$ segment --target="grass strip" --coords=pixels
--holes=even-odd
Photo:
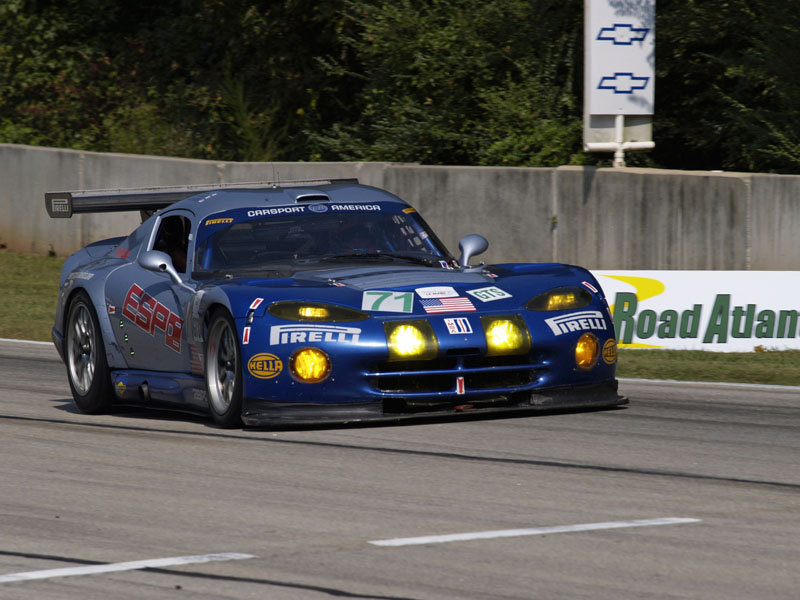
[[[714,352],[699,350],[671,350],[619,349],[617,376],[623,378],[669,379],[689,381],[716,381],[800,386],[800,350],[789,350],[785,351],[769,350],[754,352]]]
[[[0,337],[17,339],[48,341],[52,338],[50,334],[55,318],[60,272],[65,259],[56,257],[43,257],[1,250],[0,255]]]
[[[699,381],[720,381],[800,386],[800,350],[784,351],[767,350],[759,352],[731,353],[696,351],[620,349],[617,377],[629,378],[669,379]],[[0,250],[0,337],[6,338],[49,341],[55,315],[60,271],[65,259],[54,257],[42,257]]]

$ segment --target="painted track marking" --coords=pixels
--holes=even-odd
[[[607,522],[557,526],[538,528],[501,530],[453,534],[379,540],[371,541],[368,543],[379,546],[394,546],[419,545],[481,539],[489,539],[550,534],[623,528],[669,525],[700,522],[700,519],[688,518],[660,518],[656,519]]]
[[[220,561],[240,560],[256,558],[255,555],[236,553],[212,554],[164,558],[78,567],[52,569],[17,573],[5,575],[0,575],[0,583],[60,577],[78,576],[112,572],[135,570]]]

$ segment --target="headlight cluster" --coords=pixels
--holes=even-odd
[[[389,356],[390,361],[422,360],[435,358],[438,354],[438,341],[429,322],[424,320],[413,321],[391,321],[383,323],[388,344]],[[530,351],[531,345],[530,335],[523,318],[518,315],[508,315],[504,316],[488,316],[480,317],[486,340],[488,356],[524,354]]]
[[[330,304],[313,302],[279,301],[270,305],[268,311],[272,316],[282,319],[294,321],[322,321],[326,322],[355,321],[367,320],[370,316],[366,313],[355,309]]]
[[[533,311],[553,311],[583,308],[589,305],[592,301],[592,295],[585,289],[578,286],[566,286],[553,289],[538,295],[526,303],[526,308]]]

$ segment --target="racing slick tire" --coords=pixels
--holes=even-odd
[[[82,413],[91,414],[99,414],[109,411],[114,395],[101,332],[96,312],[88,295],[82,290],[76,293],[70,304],[67,317],[64,347],[64,354],[69,383],[75,404]]]
[[[243,390],[241,356],[235,324],[231,316],[225,309],[219,308],[212,313],[208,328],[205,352],[205,375],[208,406],[212,416],[218,426],[228,428],[241,426],[242,396]]]

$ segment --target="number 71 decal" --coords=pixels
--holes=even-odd
[[[362,310],[389,312],[394,312],[411,313],[413,309],[413,292],[403,292],[381,291],[373,290],[364,292],[362,298]]]

